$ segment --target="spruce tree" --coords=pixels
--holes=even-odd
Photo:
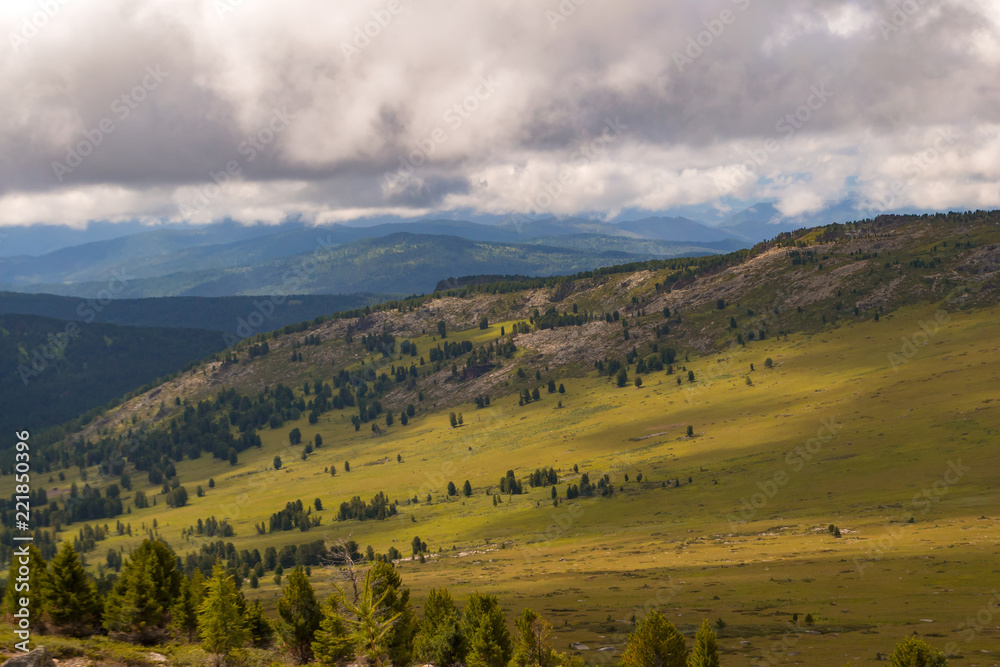
[[[451,596],[445,588],[439,589],[431,588],[423,609],[423,617],[414,645],[415,656],[420,660],[442,666],[448,666],[463,662],[464,658],[464,646],[459,626],[459,614]]]
[[[330,596],[323,608],[323,616],[311,647],[319,665],[330,666],[348,662],[355,657],[355,650],[352,633],[350,631],[342,609],[342,597],[338,594]]]
[[[181,595],[182,574],[177,570],[177,560],[173,551],[163,542],[146,539],[135,551],[123,567],[120,576],[106,598],[103,625],[110,633],[122,635],[131,640],[146,643],[162,640],[166,634],[165,630],[170,620],[170,611]]]
[[[16,549],[12,555],[8,571],[7,584],[4,599],[4,609],[8,618],[13,618],[13,614],[21,610],[20,599],[27,598],[28,603],[29,623],[34,624],[42,620],[43,602],[43,596],[39,594],[44,588],[46,576],[46,563],[40,552],[33,544],[29,544],[26,556],[19,555]],[[29,568],[29,573],[27,577],[22,577],[19,571],[22,566]],[[21,558],[26,559],[27,563],[22,563]]]
[[[410,603],[410,589],[402,586],[402,579],[391,562],[377,562],[370,570],[374,595],[382,601],[379,608],[385,616],[399,616],[386,636],[388,655],[394,665],[405,665],[410,663],[412,658],[414,637],[418,626],[417,619]]]
[[[280,632],[285,646],[299,664],[305,664],[313,658],[311,645],[322,618],[322,612],[314,591],[302,567],[296,567],[288,576],[282,597],[278,602],[277,609],[281,621]]]
[[[364,655],[368,662],[376,667],[382,667],[388,656],[390,637],[396,623],[401,617],[401,613],[389,614],[386,608],[388,599],[393,592],[391,588],[386,587],[380,595],[376,592],[377,580],[376,570],[372,568],[367,572],[361,589],[353,600],[342,595],[345,621],[350,628],[353,641],[359,652]]]
[[[461,629],[467,648],[465,664],[469,667],[506,667],[511,657],[511,640],[507,627],[504,613],[500,607],[498,597],[491,595],[472,593],[465,609],[461,624]]]
[[[46,616],[52,626],[61,632],[76,636],[91,635],[100,614],[100,603],[90,576],[86,573],[78,555],[70,542],[66,541],[60,551],[52,560],[41,587],[41,594]]]
[[[688,659],[688,667],[720,667],[720,658],[716,635],[710,626],[707,621],[703,620],[702,624],[695,637],[695,643],[692,651]]]
[[[548,642],[552,630],[552,626],[531,609],[525,609],[515,622],[516,632],[509,667],[554,667],[557,663],[557,656]]]
[[[222,563],[217,561],[213,569],[213,575],[208,583],[206,595],[199,608],[198,617],[198,626],[202,641],[202,646],[206,651],[215,655],[215,665],[224,665],[234,650],[242,647],[249,641],[249,634],[245,626],[239,607],[239,595],[232,577],[228,575]]]
[[[626,647],[622,655],[621,662],[622,667],[686,667],[687,652],[683,636],[676,629],[660,612],[652,609],[639,624],[634,632],[629,635]]]

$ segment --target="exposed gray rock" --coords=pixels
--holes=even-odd
[[[55,667],[55,663],[44,647],[40,647],[28,652],[11,658],[4,662],[0,667]]]

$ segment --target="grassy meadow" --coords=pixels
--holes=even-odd
[[[643,386],[618,388],[611,377],[552,377],[566,386],[566,394],[546,393],[542,373],[542,400],[518,407],[516,393],[494,398],[488,409],[469,403],[437,412],[423,404],[406,427],[397,422],[377,437],[365,425],[356,433],[345,410],[260,431],[263,447],[242,452],[237,466],[208,456],[177,464],[177,473],[192,497],[181,509],[160,504],[119,517],[133,529],[133,537],[110,537],[87,556],[93,568],[110,548],[129,550],[151,531],[184,555],[210,540],[181,535],[200,519],[230,517],[236,550],[350,538],[383,554],[392,545],[408,556],[414,535],[428,543],[432,555],[423,564],[408,559],[397,564],[418,605],[430,587],[448,586],[458,601],[474,590],[499,594],[510,615],[531,606],[551,622],[558,651],[578,641],[591,649],[578,652],[590,662],[613,662],[622,648],[634,616],[659,608],[683,631],[693,631],[704,617],[717,624],[725,664],[872,665],[900,639],[917,631],[937,648],[966,656],[971,664],[997,664],[997,622],[982,623],[983,611],[1000,583],[1000,451],[996,447],[1000,404],[994,403],[1000,370],[1000,308],[951,312],[943,305],[905,307],[888,316],[813,333],[774,337],[703,358],[679,358],[673,375],[661,371],[643,376]],[[253,527],[298,498],[308,505],[322,501],[322,524],[310,530],[257,534]],[[550,487],[531,488],[494,506],[491,495],[509,468],[520,478],[546,465],[559,470],[558,506],[553,506]],[[335,521],[338,505],[356,495],[367,501],[380,490],[399,503],[399,516],[385,521]],[[605,473],[616,486],[614,497],[566,500],[566,488],[586,472],[594,482]],[[320,433],[325,444],[302,461],[303,445],[289,446],[288,431],[299,426],[305,443]],[[268,573],[248,596],[263,599],[272,611],[279,590]],[[329,592],[339,576],[333,568],[313,568],[312,580],[321,592]],[[500,323],[485,331],[454,332],[449,339],[495,340]],[[73,468],[65,482],[47,482],[51,498],[77,480]],[[141,474],[134,474],[134,490],[159,493]],[[450,428],[449,411],[462,412],[463,426]],[[471,498],[460,494],[465,479],[474,487]],[[447,497],[448,481],[459,487],[459,496]]]

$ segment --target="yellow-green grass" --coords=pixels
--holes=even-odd
[[[133,547],[143,536],[139,525],[158,522],[158,533],[183,555],[208,540],[182,540],[181,530],[208,516],[233,517],[237,550],[349,537],[382,553],[391,545],[408,554],[411,537],[419,534],[435,554],[424,564],[401,562],[401,574],[419,602],[430,587],[446,585],[459,597],[475,590],[499,593],[510,612],[533,606],[554,623],[557,649],[579,640],[590,646],[621,645],[632,614],[656,605],[684,630],[720,617],[729,625],[721,632],[726,664],[746,664],[778,643],[771,664],[864,665],[916,630],[940,648],[953,641],[961,654],[996,649],[996,630],[979,631],[967,644],[960,625],[981,610],[998,587],[1000,456],[995,446],[1000,414],[994,401],[1000,365],[997,308],[968,313],[953,312],[911,359],[893,369],[888,353],[909,353],[901,338],[920,338],[920,323],[932,322],[937,307],[906,308],[878,321],[760,342],[688,363],[698,381],[689,385],[684,372],[647,374],[642,388],[618,388],[607,378],[563,379],[566,395],[542,393],[542,401],[518,408],[516,396],[496,397],[488,410],[463,404],[464,426],[450,429],[446,412],[419,416],[376,437],[366,426],[356,433],[346,413],[326,413],[314,427],[302,420],[262,434],[263,448],[244,452],[236,466],[206,457],[176,465],[181,480],[192,496],[188,506],[174,510],[159,505],[121,517],[133,527],[133,538],[112,537],[89,556],[93,565],[108,548]],[[520,476],[549,464],[560,470],[560,507],[553,507],[547,487],[509,498],[496,508],[486,493],[511,468]],[[323,503],[323,525],[312,530],[257,535],[252,527],[297,498],[310,505],[317,496]],[[379,490],[400,501],[400,517],[382,522],[333,522],[338,504],[358,494],[367,501]],[[605,472],[625,490],[608,499],[564,500],[574,464],[595,479]],[[301,446],[288,447],[287,432],[298,425],[307,441],[319,432],[325,445],[300,462]],[[472,498],[444,498],[448,480],[460,487],[467,478],[475,489]],[[325,593],[337,575],[329,568],[315,568],[312,580]],[[254,595],[272,601],[278,590],[267,575]],[[803,634],[806,613],[814,615],[819,634]],[[741,518],[742,499],[761,505]],[[135,488],[158,493],[135,473]],[[269,469],[276,453],[285,462],[280,472]],[[683,481],[680,488],[660,486],[674,477]],[[827,533],[829,523],[841,528],[840,539]],[[194,497],[197,484],[208,490],[205,498]],[[322,471],[333,463],[336,477]]]

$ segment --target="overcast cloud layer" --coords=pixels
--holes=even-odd
[[[762,0],[487,0],[472,2],[428,0],[293,0],[38,0],[0,4],[0,86],[0,224],[52,222],[80,225],[91,219],[279,220],[296,213],[319,223],[385,213],[408,215],[460,208],[489,213],[614,213],[624,208],[666,210],[679,206],[773,199],[786,215],[810,212],[851,196],[872,209],[1000,207],[1000,10],[993,0],[873,2]]]

